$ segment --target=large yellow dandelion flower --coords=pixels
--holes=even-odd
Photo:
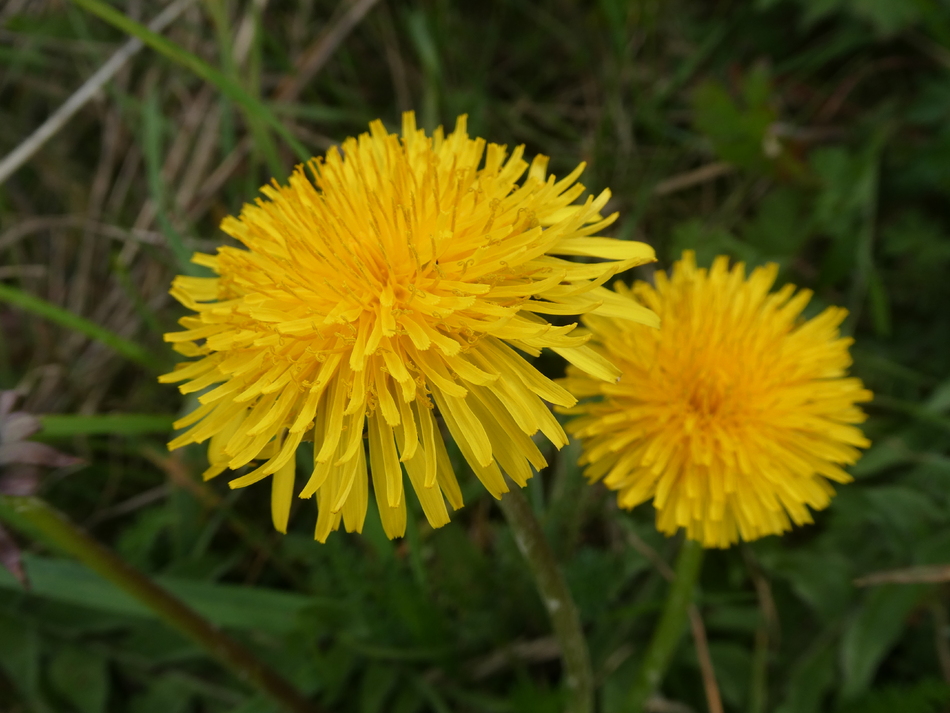
[[[287,186],[265,185],[262,198],[220,226],[248,249],[222,247],[216,255],[196,254],[193,260],[217,273],[215,278],[177,277],[170,292],[196,315],[182,318],[184,330],[164,336],[182,355],[196,358],[160,380],[183,383],[182,393],[203,391],[198,408],[175,425],[192,428],[168,444],[173,448],[210,439],[208,477],[258,461],[265,461],[229,484],[241,488],[271,476],[274,527],[285,532],[295,483],[295,452],[303,439],[314,440],[315,462],[299,496],[317,496],[316,538],[322,541],[343,522],[348,531],[361,531],[367,507],[369,470],[384,529],[390,538],[403,535],[406,522],[403,468],[432,526],[448,523],[446,503],[457,509],[463,502],[435,414],[439,414],[476,475],[496,498],[508,490],[501,470],[521,486],[546,463],[531,436],[539,431],[558,447],[567,443],[565,434],[542,399],[566,407],[576,402],[569,393],[540,374],[515,349],[533,355],[548,347],[594,378],[614,381],[620,373],[568,326],[552,326],[541,315],[592,313],[656,325],[657,315],[600,286],[618,271],[655,259],[649,245],[594,236],[616,218],[600,216],[610,192],[575,203],[586,189],[576,182],[583,165],[559,181],[546,175],[547,157],[525,163],[521,146],[508,155],[504,147],[468,137],[464,116],[450,135],[417,131],[412,113],[403,117],[402,137],[387,132],[378,120],[362,135],[295,170]],[[597,262],[574,262],[564,257],[603,258]]]
[[[580,416],[569,423],[567,431],[582,440],[586,476],[619,491],[619,505],[629,509],[652,497],[659,531],[672,535],[680,528],[707,547],[726,547],[741,539],[751,540],[812,521],[808,507],[823,509],[835,492],[828,481],[844,483],[852,479],[840,466],[854,463],[869,443],[856,426],[866,418],[855,404],[873,398],[857,378],[846,378],[851,340],[838,335],[847,310],[831,307],[806,322],[800,316],[812,293],[788,285],[770,294],[778,269],[774,264],[755,269],[747,279],[742,263],[729,268],[727,257],[718,257],[710,270],[698,269],[690,251],[674,266],[671,278],[658,271],[655,288],[641,281],[617,292],[631,296],[660,315],[663,327],[658,331],[608,317],[592,316],[583,320],[595,337],[591,344],[623,370],[619,383],[596,381],[571,366],[563,385],[579,397],[597,397],[568,410]]]

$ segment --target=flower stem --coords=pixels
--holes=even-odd
[[[698,542],[686,538],[683,543],[676,564],[676,579],[671,583],[661,618],[655,630],[628,698],[628,708],[635,713],[641,713],[649,696],[657,689],[662,680],[686,626],[689,610],[692,603],[695,587],[700,572],[704,550]]]
[[[593,675],[586,641],[583,632],[578,611],[559,566],[529,503],[519,488],[515,487],[498,501],[520,550],[531,570],[539,593],[549,615],[560,647],[564,676],[569,695],[568,713],[592,713],[594,692]]]
[[[128,564],[76,526],[64,515],[37,497],[0,496],[0,518],[22,532],[45,542],[75,557],[88,567],[136,598],[166,622],[180,631],[235,673],[239,679],[248,681],[269,696],[285,710],[294,713],[318,713],[319,709],[310,702],[285,679],[255,656],[252,652],[218,629],[185,604]]]

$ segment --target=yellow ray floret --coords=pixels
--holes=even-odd
[[[562,385],[579,397],[595,397],[565,411],[578,415],[566,429],[582,441],[586,477],[618,491],[619,505],[630,509],[652,497],[659,531],[672,535],[680,528],[707,547],[728,547],[739,539],[752,540],[812,521],[809,509],[824,509],[835,492],[828,481],[843,483],[852,480],[841,466],[855,463],[869,443],[855,425],[866,418],[855,404],[873,398],[857,378],[848,378],[850,338],[841,338],[838,329],[847,311],[833,306],[807,322],[800,316],[812,293],[789,286],[770,293],[778,271],[775,264],[755,269],[747,279],[741,262],[730,269],[726,256],[717,258],[710,270],[696,268],[693,253],[687,251],[669,276],[658,271],[655,287],[639,282],[631,289],[618,285],[620,296],[631,296],[660,316],[663,328],[655,330],[611,317],[589,316],[583,320],[593,335],[591,346],[624,372],[619,383],[604,383],[570,366]]]
[[[222,229],[247,248],[220,247],[216,255],[196,254],[194,261],[213,270],[216,278],[177,277],[170,293],[196,314],[180,320],[185,330],[164,335],[182,355],[194,358],[160,380],[181,383],[182,393],[199,392],[200,407],[175,425],[188,430],[169,444],[173,448],[210,439],[208,477],[258,461],[253,469],[230,482],[238,488],[271,476],[274,526],[285,532],[295,483],[295,453],[302,440],[314,440],[314,467],[298,494],[317,499],[316,538],[322,540],[342,522],[349,532],[363,528],[371,479],[385,532],[393,538],[405,529],[404,471],[430,523],[437,528],[448,521],[447,505],[461,507],[461,493],[443,443],[442,421],[483,485],[497,498],[508,489],[502,471],[521,486],[545,461],[531,437],[539,431],[560,447],[567,439],[542,399],[567,407],[576,402],[568,392],[545,378],[511,347],[533,355],[548,347],[597,378],[617,380],[617,367],[585,345],[588,337],[574,333],[575,325],[553,326],[542,315],[597,313],[657,326],[654,312],[601,287],[615,273],[655,259],[649,245],[596,236],[616,218],[600,216],[610,192],[577,203],[585,188],[576,182],[584,165],[561,180],[546,175],[547,157],[525,163],[521,146],[509,154],[504,147],[468,137],[464,115],[448,137],[439,129],[429,138],[406,113],[400,138],[375,121],[367,133],[296,169],[287,186],[265,185],[262,198],[222,222]],[[564,257],[602,258],[599,262],[575,262]]]

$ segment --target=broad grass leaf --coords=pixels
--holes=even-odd
[[[865,488],[864,495],[870,506],[867,518],[880,524],[883,530],[893,536],[889,541],[893,545],[903,540],[908,544],[913,544],[929,530],[930,523],[942,521],[944,514],[931,497],[920,490],[902,485],[889,485]]]
[[[844,699],[852,699],[867,690],[880,664],[900,638],[903,632],[906,618],[929,588],[923,585],[882,585],[871,590],[847,626],[841,640],[840,657],[843,679],[841,694]]]
[[[785,698],[774,713],[814,713],[823,709],[821,704],[830,691],[835,681],[836,677],[834,649],[827,645],[807,653],[795,667],[787,681]]]
[[[855,465],[849,468],[849,472],[857,479],[875,476],[897,466],[904,465],[909,462],[913,462],[915,455],[900,438],[894,437],[874,444]]]
[[[282,713],[281,709],[273,702],[269,699],[262,697],[254,697],[234,708],[229,711],[229,713]]]
[[[704,622],[708,630],[733,633],[748,634],[754,633],[759,627],[762,621],[761,610],[756,606],[726,605],[711,607],[709,611],[703,613]]]
[[[927,408],[937,413],[942,413],[950,411],[950,379],[942,382],[934,389],[926,403]],[[950,246],[948,246],[948,256],[950,256]]]
[[[101,713],[106,710],[109,691],[109,680],[107,660],[101,656],[72,644],[65,644],[55,651],[49,663],[48,674],[50,683],[59,696],[70,703],[80,713]]]
[[[389,710],[389,713],[420,713],[425,710],[426,702],[415,688],[407,685],[401,688],[392,706]]]
[[[39,417],[42,427],[40,439],[52,439],[67,438],[80,435],[141,436],[151,434],[166,435],[172,432],[172,426],[175,416],[170,414],[149,414],[103,414],[95,415],[55,414],[43,415]]]
[[[509,696],[512,713],[560,713],[565,710],[565,695],[560,689],[553,689],[538,683],[524,675]]]
[[[116,548],[125,560],[135,567],[148,571],[153,568],[152,555],[164,531],[169,527],[172,514],[167,507],[143,509],[136,514],[134,520],[120,533]]]
[[[385,705],[387,700],[391,695],[399,679],[399,670],[392,666],[374,663],[368,666],[361,677],[359,688],[359,713],[383,713],[386,709]]]
[[[41,650],[39,633],[30,622],[19,618],[5,611],[0,611],[0,666],[11,682],[37,712],[45,713],[51,710],[47,702],[40,692],[40,664]],[[15,582],[12,575],[5,570],[0,569],[0,577],[5,577]]]
[[[941,529],[941,530],[924,539],[915,545],[914,549],[915,555],[915,563],[929,565],[946,565],[950,559],[950,531]]]
[[[913,25],[920,17],[921,13],[920,7],[921,3],[910,0],[798,0],[798,4],[803,7],[803,22],[806,26],[815,24],[834,14],[849,15],[868,23],[881,36],[890,36]],[[776,3],[777,0],[760,0],[760,7],[766,8]]]
[[[947,705],[950,701],[950,686],[945,682],[932,679],[924,679],[911,685],[895,685],[869,691],[853,702],[841,708],[837,713],[919,713],[942,713],[947,710]]]
[[[184,713],[192,708],[192,691],[180,680],[169,676],[156,679],[144,693],[133,698],[129,706],[129,713]]]
[[[280,633],[291,631],[297,626],[299,613],[314,603],[311,597],[281,591],[233,585],[204,583],[169,577],[157,577],[157,581],[217,625],[241,629]],[[156,616],[132,597],[78,563],[67,560],[24,555],[26,570],[33,586],[30,595],[58,600],[110,612],[150,618]],[[10,574],[3,570],[0,574],[0,588],[20,590],[20,586]]]
[[[714,641],[709,644],[709,651],[716,677],[724,702],[737,710],[741,710],[745,704],[748,692],[748,684],[751,674],[752,662],[750,652],[750,646],[726,641]],[[695,659],[693,648],[690,644],[691,655]],[[699,675],[697,660],[697,676]]]
[[[773,574],[788,581],[796,595],[808,604],[822,620],[828,622],[843,614],[847,609],[854,591],[851,579],[854,575],[851,562],[844,554],[835,550],[823,551],[809,551],[799,550],[781,553],[773,559],[770,569]]]
[[[205,655],[196,644],[162,622],[155,620],[136,618],[128,618],[121,627],[122,632],[122,652],[137,657],[155,667],[172,665],[199,660]]]

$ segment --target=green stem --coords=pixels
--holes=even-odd
[[[560,647],[565,680],[569,694],[568,713],[593,713],[594,684],[590,659],[577,608],[539,522],[519,487],[515,487],[503,496],[499,504],[513,533],[517,545],[532,571],[538,591],[551,619],[555,635]]]
[[[289,682],[260,660],[249,650],[218,629],[185,604],[129,565],[91,537],[43,500],[35,497],[0,496],[0,518],[24,533],[41,540],[72,555],[88,567],[136,598],[230,669],[242,680],[247,680],[269,696],[285,710],[294,713],[318,713],[318,708],[303,697]]]
[[[689,608],[693,601],[695,587],[701,568],[704,550],[698,542],[686,538],[681,548],[676,565],[676,578],[671,584],[661,618],[655,630],[628,698],[628,708],[635,713],[642,713],[647,700],[657,689],[663,678],[686,626]]]

